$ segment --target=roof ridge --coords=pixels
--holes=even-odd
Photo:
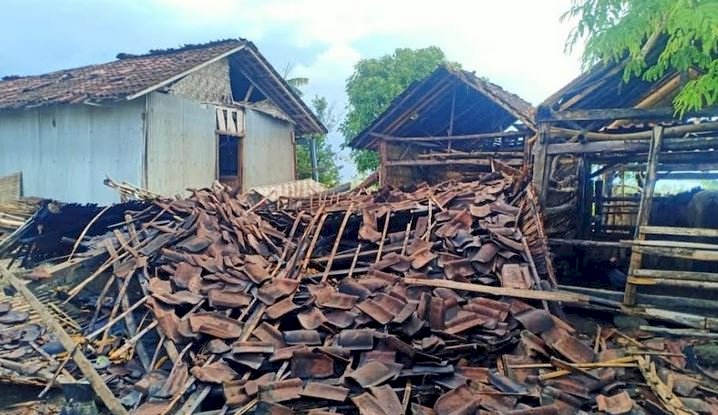
[[[147,52],[142,54],[136,54],[123,52],[119,52],[116,56],[116,59],[121,60],[167,55],[187,51],[212,47],[232,43],[246,43],[248,39],[240,38],[228,38],[226,39],[222,39],[201,43],[188,43],[175,48],[151,49]]]

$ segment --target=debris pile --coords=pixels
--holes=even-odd
[[[19,228],[30,218],[37,208],[40,201],[39,199],[26,198],[22,199],[9,201],[0,201],[0,241],[3,241],[6,237]]]
[[[79,240],[85,255],[105,261],[66,293],[68,301],[77,301],[99,283],[82,349],[95,362],[108,386],[126,408],[145,414],[217,410],[232,413],[466,414],[473,413],[558,414],[597,411],[619,414],[637,410],[682,413],[717,409],[714,390],[681,373],[687,364],[680,342],[656,341],[643,343],[614,330],[599,330],[594,339],[580,334],[562,319],[559,304],[588,302],[584,295],[556,291],[531,190],[496,172],[472,183],[449,183],[405,189],[385,188],[372,194],[363,191],[303,200],[282,207],[263,201],[254,205],[219,187],[197,190],[186,200],[157,200],[150,206],[128,214],[105,235]]]

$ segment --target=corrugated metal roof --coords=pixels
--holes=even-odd
[[[138,97],[172,82],[219,59],[232,55],[230,63],[239,65],[241,72],[251,80],[259,90],[293,120],[299,134],[325,133],[326,129],[313,113],[258,51],[252,43],[243,39],[230,39],[197,45],[188,45],[181,48],[153,51],[143,55],[118,54],[118,59],[111,62],[57,71],[41,75],[21,77],[5,77],[0,83],[0,110],[22,109],[55,104],[106,103],[118,102]]]

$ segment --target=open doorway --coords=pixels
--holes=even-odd
[[[218,176],[221,183],[226,185],[241,192],[242,180],[242,138],[232,135],[218,134]]]

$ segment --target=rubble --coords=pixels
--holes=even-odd
[[[196,190],[187,200],[160,200],[128,210],[121,220],[89,235],[77,228],[76,258],[91,257],[101,262],[65,293],[65,302],[79,302],[87,292],[95,293],[79,350],[89,359],[115,397],[128,410],[144,414],[218,410],[222,413],[257,413],[462,414],[477,413],[556,414],[603,411],[613,414],[663,411],[676,414],[718,410],[715,382],[683,356],[687,341],[650,337],[637,339],[614,329],[599,330],[595,338],[579,333],[564,320],[560,304],[588,303],[588,296],[557,290],[532,190],[513,177],[494,172],[475,182],[420,185],[403,190],[385,187],[374,193],[361,191],[252,203],[220,186]],[[12,310],[0,307],[2,356],[35,335]],[[67,372],[80,377],[73,363],[67,363]],[[44,258],[36,246],[31,256]],[[50,376],[59,366],[48,366]]]

